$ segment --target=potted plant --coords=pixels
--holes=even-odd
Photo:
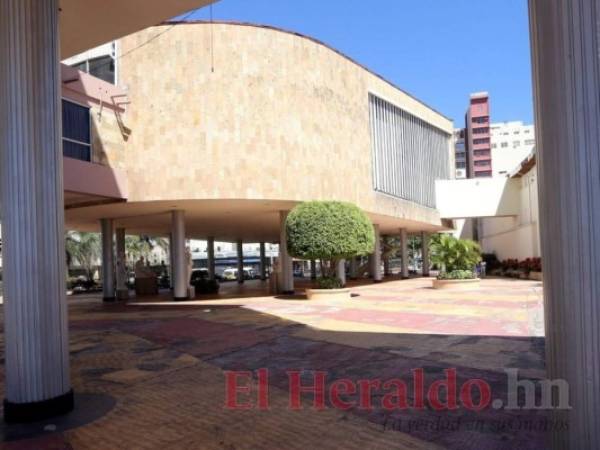
[[[459,289],[473,287],[479,285],[479,280],[474,269],[477,263],[481,262],[481,253],[479,245],[473,241],[464,239],[458,239],[451,235],[447,234],[440,234],[432,239],[430,245],[431,261],[440,268],[440,272],[437,278],[433,280],[433,289]]]
[[[325,298],[350,298],[350,291],[343,286],[341,281],[337,276],[337,267],[340,260],[369,254],[373,252],[375,243],[375,238],[373,226],[367,215],[356,206],[350,203],[334,201],[313,201],[300,204],[289,213],[286,223],[288,250],[291,256],[302,259],[320,261],[322,276],[316,280],[317,289],[306,289],[308,299]]]

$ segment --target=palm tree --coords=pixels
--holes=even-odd
[[[101,244],[99,234],[94,233],[71,231],[67,231],[65,239],[66,254],[68,267],[72,267],[73,263],[84,269],[88,281],[93,281],[94,273],[101,256]]]
[[[133,262],[137,261],[140,257],[144,257],[145,260],[148,260],[154,248],[157,247],[163,249],[167,254],[169,250],[169,242],[167,239],[160,237],[152,237],[145,235],[139,236],[126,236],[125,241],[126,252],[128,256],[129,261]]]

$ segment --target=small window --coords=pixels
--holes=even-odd
[[[501,148],[507,148],[508,146],[508,142],[502,142],[501,144]]]
[[[85,161],[91,161],[91,141],[90,118],[90,109],[67,100],[62,100],[63,155],[68,157]]]

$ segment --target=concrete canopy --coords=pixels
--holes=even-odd
[[[279,242],[279,211],[292,209],[298,202],[272,200],[208,199],[206,200],[177,200],[167,201],[118,203],[69,209],[65,211],[66,228],[83,231],[99,231],[100,218],[111,216],[114,220],[115,226],[126,229],[128,234],[146,234],[154,236],[167,236],[171,231],[171,210],[185,210],[186,237],[193,239],[205,239],[210,236],[220,241],[231,242],[242,239],[246,242]],[[406,219],[400,219],[384,215],[368,214],[374,223],[378,223],[382,234],[398,235],[400,228],[405,228],[410,232],[431,231],[441,231],[442,227]]]
[[[159,23],[163,21],[215,2],[215,0],[74,0],[60,0],[60,28],[61,58],[64,59],[96,46]]]

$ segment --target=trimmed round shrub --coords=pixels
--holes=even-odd
[[[373,226],[367,215],[360,209],[351,203],[332,201],[314,201],[300,204],[289,213],[286,224],[288,252],[295,258],[320,260],[322,268],[326,270],[326,276],[335,277],[336,264],[339,260],[372,253],[374,249],[375,239]]]

